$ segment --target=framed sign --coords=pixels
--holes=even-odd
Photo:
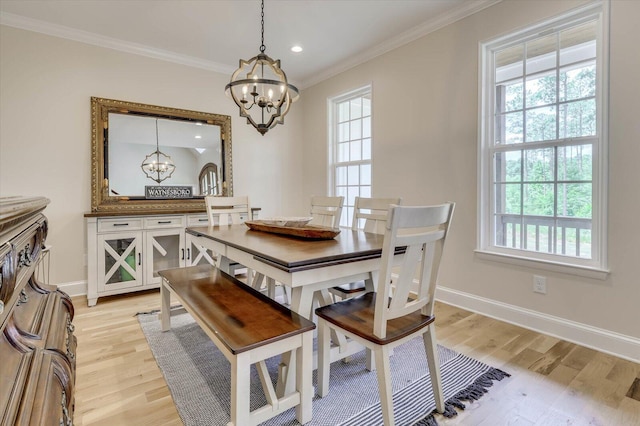
[[[145,199],[183,199],[192,198],[192,186],[145,186]]]

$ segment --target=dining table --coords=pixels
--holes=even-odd
[[[338,235],[331,239],[308,239],[267,232],[252,230],[243,225],[189,227],[185,230],[193,244],[209,250],[219,256],[218,267],[225,271],[230,263],[237,262],[254,271],[256,276],[252,284],[256,286],[261,285],[260,278],[264,277],[272,283],[276,281],[289,288],[291,292],[290,309],[308,319],[313,320],[314,299],[319,304],[331,303],[328,289],[335,286],[364,280],[367,289],[374,290],[380,264],[384,235],[343,228]],[[294,369],[287,368],[293,361],[294,354],[282,358],[277,385],[277,393],[283,395],[295,387],[295,378],[291,373]],[[341,342],[331,350],[335,353],[339,351],[344,358],[345,351],[354,353],[363,349],[354,342],[346,342],[344,336],[335,336],[334,341]],[[373,363],[369,358],[367,365],[369,369],[373,369]]]

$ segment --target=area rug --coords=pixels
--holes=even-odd
[[[230,420],[230,366],[227,360],[189,315],[184,313],[172,317],[172,330],[162,333],[157,313],[139,314],[140,324],[158,364],[163,373],[183,423],[187,426],[225,426]],[[354,355],[349,363],[339,361],[331,364],[330,393],[325,398],[313,397],[313,419],[307,426],[371,426],[383,424],[378,391],[376,373],[365,369],[365,351]],[[437,425],[433,414],[435,408],[422,339],[416,338],[394,349],[391,362],[394,413],[397,426]],[[443,390],[446,401],[445,417],[451,417],[466,406],[463,401],[475,401],[483,395],[495,380],[501,380],[509,374],[439,345]],[[264,405],[265,401],[257,372],[252,365],[251,380],[251,410]],[[291,409],[262,424],[269,426],[294,426],[299,424],[295,418],[295,410]],[[268,368],[275,381],[279,358],[275,357],[267,361]],[[315,370],[312,383],[317,383]]]

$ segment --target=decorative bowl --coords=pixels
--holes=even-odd
[[[264,224],[288,227],[294,227],[298,228],[303,227],[309,223],[312,219],[312,217],[272,217],[270,218],[261,219],[258,221]]]

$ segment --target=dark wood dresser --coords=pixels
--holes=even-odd
[[[50,201],[45,198],[7,197],[0,200],[0,425],[43,425],[72,426],[74,399],[76,338],[73,334],[73,307],[70,297],[53,286],[45,285],[37,281],[35,271],[41,255],[47,233],[47,220],[42,212]]]

